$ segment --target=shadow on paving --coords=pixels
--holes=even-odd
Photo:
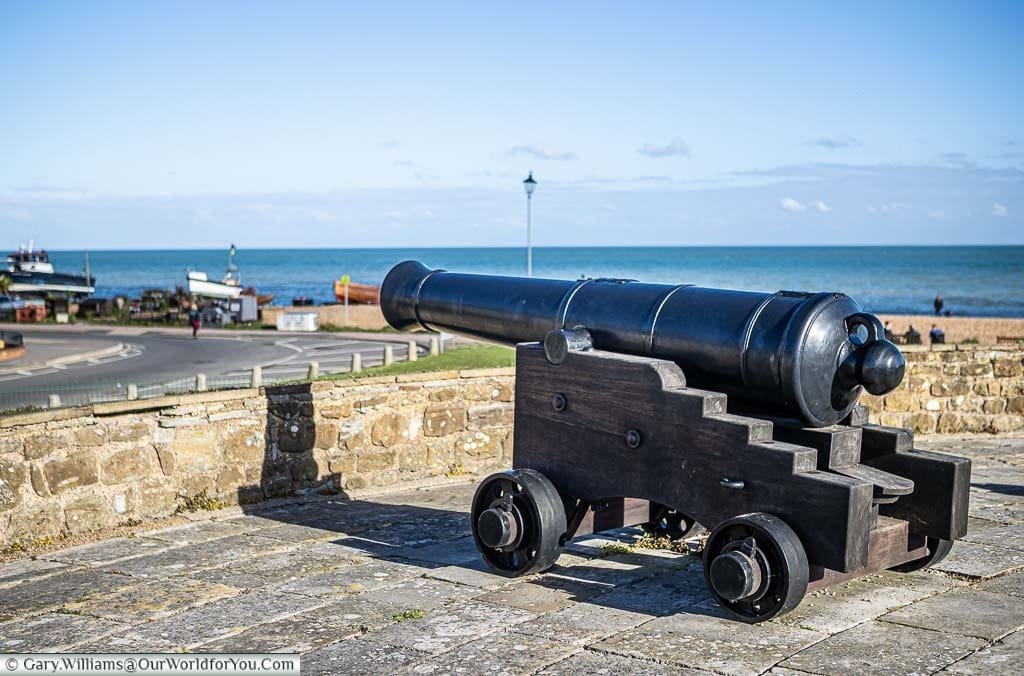
[[[340,489],[342,477],[340,472],[323,480],[312,454],[321,433],[314,418],[311,385],[307,383],[269,388],[263,463],[258,485],[243,486],[238,492],[239,502],[249,518],[280,522],[280,528],[262,528],[259,534],[293,542],[328,542],[375,561],[396,563],[415,568],[410,573],[491,592],[507,587],[554,595],[565,605],[583,602],[619,610],[659,616],[686,607],[690,612],[715,615],[696,557],[651,552],[606,556],[601,546],[603,535],[586,535],[568,543],[558,564],[544,574],[510,579],[491,570],[478,553],[472,535],[468,511],[476,482],[423,491],[405,491],[375,500],[355,500]],[[322,493],[304,504],[290,504],[270,508],[253,502],[261,499],[287,496],[296,486]],[[671,571],[657,593],[614,593],[623,587]],[[344,569],[323,575],[341,580],[352,571]],[[336,496],[324,497],[323,492],[337,491]]]

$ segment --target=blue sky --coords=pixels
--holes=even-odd
[[[518,245],[522,241],[525,202],[520,182],[531,169],[540,183],[534,201],[535,242],[541,245],[687,244],[1024,243],[1024,3],[804,3],[517,3],[488,8],[482,3],[6,2],[0,8],[0,249],[33,238],[51,248],[221,247],[326,246]]]

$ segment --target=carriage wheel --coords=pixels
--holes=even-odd
[[[474,496],[471,515],[474,540],[484,559],[492,569],[503,575],[514,577],[545,571],[552,566],[560,554],[561,540],[567,529],[563,503],[556,489],[541,473],[527,468],[493,474],[481,482]]]
[[[703,528],[693,518],[664,506],[660,506],[652,511],[652,519],[640,525],[643,531],[655,537],[667,537],[672,540],[680,540],[695,534]]]
[[[943,560],[949,553],[953,545],[953,541],[928,537],[926,543],[928,550],[928,554],[921,558],[897,566],[892,569],[898,572],[908,573],[927,568],[932,566]]]
[[[704,553],[703,561],[706,584],[720,605],[740,620],[750,623],[761,622],[790,611],[800,603],[806,591],[809,575],[809,569],[805,551],[798,537],[786,523],[777,517],[763,513],[751,513],[732,518],[721,523],[711,532]]]

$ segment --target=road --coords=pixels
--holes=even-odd
[[[31,367],[16,371],[17,363],[5,364],[5,371],[0,374],[0,410],[29,405],[44,405],[50,393],[60,394],[64,406],[123,398],[127,383],[136,384],[142,397],[187,389],[194,385],[196,374],[205,373],[209,389],[226,386],[241,386],[249,382],[253,365],[262,366],[264,382],[271,382],[300,378],[307,373],[309,362],[316,361],[322,374],[349,371],[353,353],[360,353],[364,367],[382,363],[385,344],[392,344],[395,361],[407,359],[406,335],[382,334],[380,338],[342,334],[284,334],[273,332],[204,331],[196,341],[186,332],[159,329],[127,332],[65,329],[59,332],[50,330],[21,330],[30,353],[24,360],[31,363],[32,340],[44,341],[51,354],[56,340],[65,354],[88,352],[103,344],[124,346],[117,354],[54,366],[44,366],[36,360]]]

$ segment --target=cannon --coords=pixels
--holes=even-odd
[[[485,561],[497,572],[515,577],[550,569],[570,537],[635,525],[660,535],[681,539],[702,526],[709,530],[703,553],[705,581],[718,604],[741,621],[761,622],[794,609],[807,592],[880,569],[914,570],[936,564],[966,532],[970,460],[917,450],[908,430],[868,424],[868,411],[857,403],[862,390],[879,396],[899,386],[906,367],[900,350],[885,338],[881,322],[845,294],[782,291],[772,294],[609,279],[556,280],[450,273],[407,260],[391,269],[380,290],[384,316],[393,328],[441,330],[517,347],[513,469],[483,479],[470,507],[474,539]]]

